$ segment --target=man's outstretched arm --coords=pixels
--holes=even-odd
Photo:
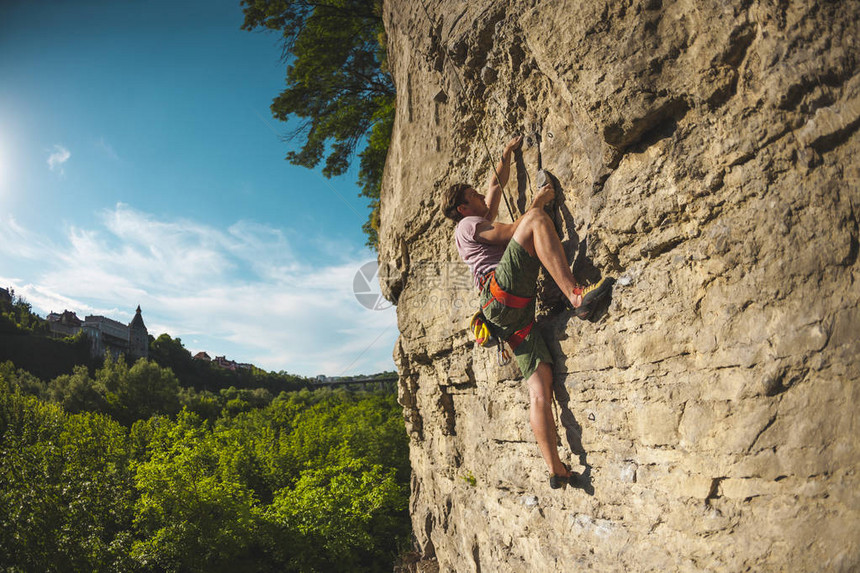
[[[494,221],[498,214],[498,209],[504,188],[509,178],[513,152],[521,145],[522,140],[522,136],[516,136],[508,142],[502,154],[502,156],[491,176],[488,186],[488,190],[485,199],[489,211],[486,217],[490,222]]]

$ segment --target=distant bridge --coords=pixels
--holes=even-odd
[[[396,391],[398,375],[387,376],[370,378],[356,377],[320,378],[310,381],[310,385],[312,389],[325,388],[344,387],[350,389]]]

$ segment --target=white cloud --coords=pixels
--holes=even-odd
[[[0,254],[6,254],[22,258],[37,259],[44,254],[51,251],[50,245],[45,242],[37,235],[31,232],[19,224],[13,216],[7,215],[0,223]]]
[[[58,171],[61,175],[64,173],[63,166],[71,157],[70,151],[62,145],[57,144],[53,146],[53,151],[49,156],[47,161],[50,171]]]
[[[151,334],[156,336],[164,332],[181,337],[190,351],[206,350],[211,356],[225,354],[238,361],[251,362],[269,370],[284,370],[305,375],[373,372],[393,368],[391,352],[398,333],[394,310],[368,311],[357,302],[352,291],[353,278],[361,265],[374,258],[369,251],[346,245],[327,254],[322,262],[312,262],[297,255],[306,243],[293,245],[288,232],[249,221],[240,221],[223,230],[185,219],[164,220],[121,204],[101,213],[102,225],[95,229],[69,228],[64,244],[50,245],[17,224],[0,231],[1,253],[41,263],[39,275],[11,283],[41,314],[67,309],[83,314],[103,314],[122,321],[130,321],[138,303]],[[308,238],[307,244],[324,239]],[[189,340],[199,340],[193,349]]]

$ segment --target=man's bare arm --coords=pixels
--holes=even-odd
[[[521,145],[522,140],[522,136],[516,136],[508,142],[502,154],[502,157],[496,167],[491,177],[485,199],[489,211],[486,217],[490,222],[494,221],[498,214],[498,210],[504,187],[509,179],[510,167],[513,152]]]

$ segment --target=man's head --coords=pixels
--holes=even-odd
[[[464,183],[457,183],[447,189],[443,198],[442,209],[445,216],[455,222],[459,222],[464,216],[459,212],[458,207],[466,202],[465,197],[465,193],[471,186]]]
[[[477,192],[471,185],[464,183],[456,183],[446,190],[442,204],[442,208],[444,215],[455,222],[459,222],[465,216],[473,215],[484,216],[489,209],[484,201],[484,197]]]

